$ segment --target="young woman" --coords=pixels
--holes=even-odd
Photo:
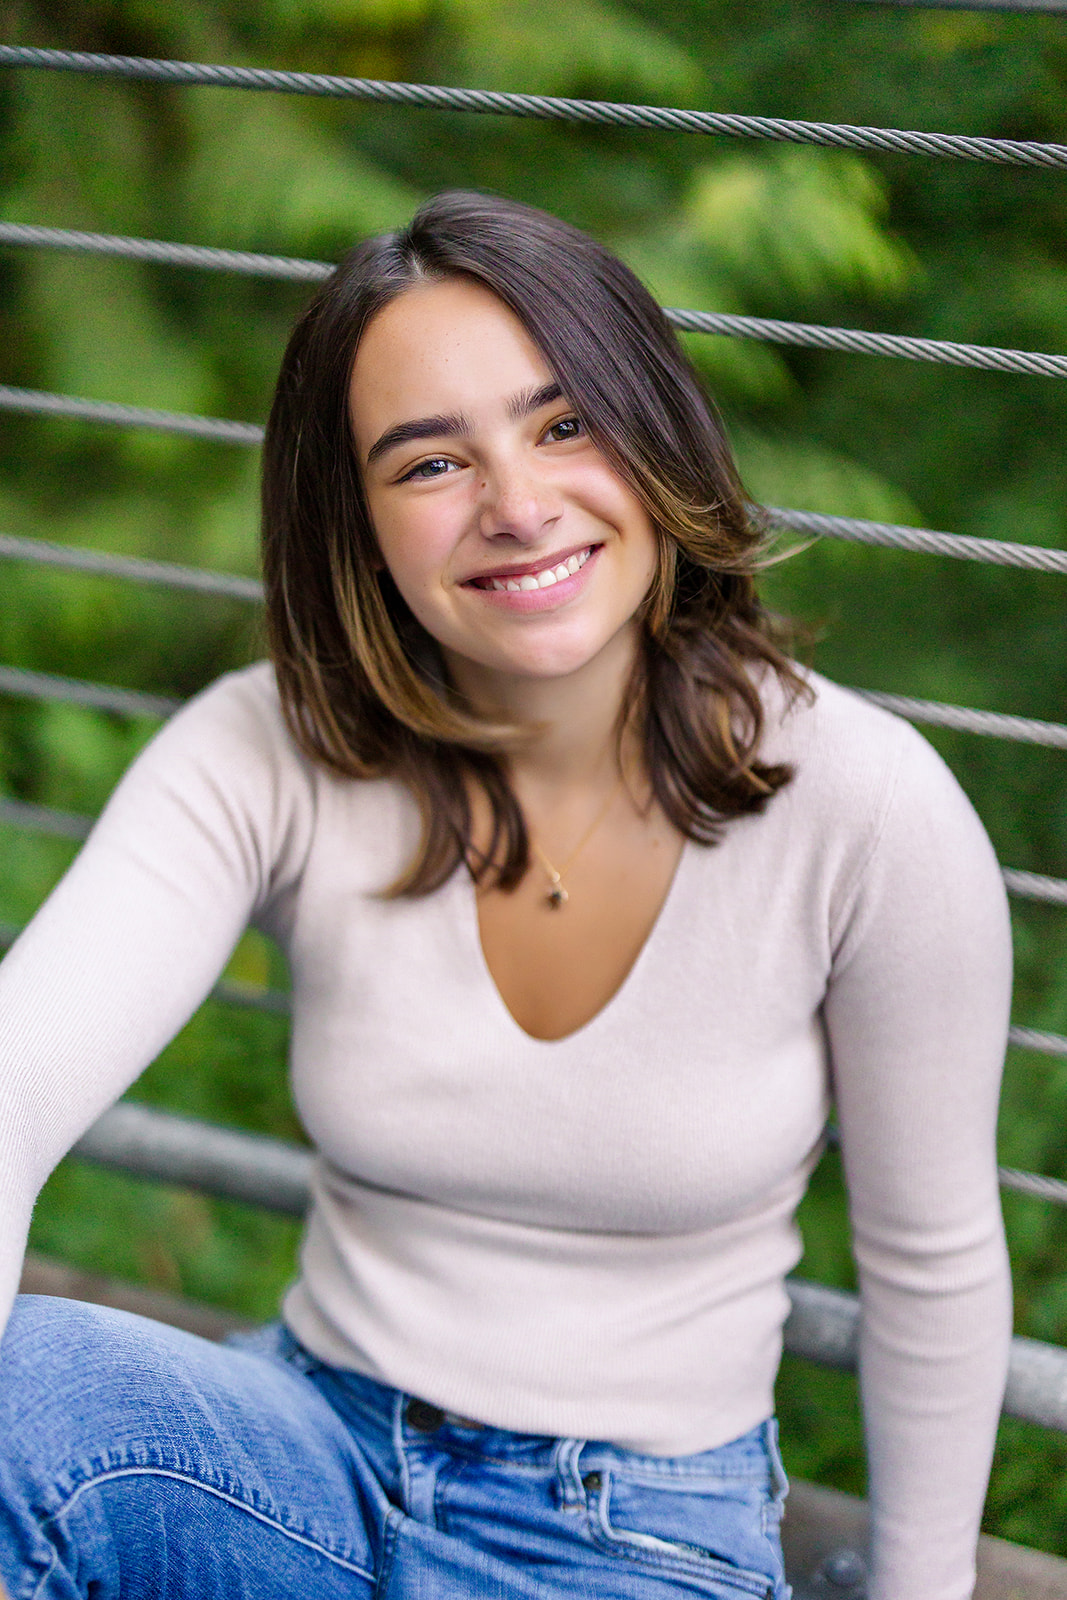
[[[250,916],[279,940],[292,963],[294,1098],[319,1155],[300,1271],[276,1327],[226,1348],[100,1308],[26,1297],[15,1305],[0,1354],[0,1571],[14,1597],[559,1597],[786,1596],[777,1529],[784,1488],[772,1417],[787,1273],[800,1255],[794,1217],[833,1103],[843,1142],[863,1303],[862,1390],[869,1452],[874,1600],[965,1600],[972,1590],[975,1543],[1005,1369],[1010,1309],[992,1141],[1009,997],[1009,935],[998,870],[978,821],[939,759],[911,728],[784,659],[752,586],[761,546],[716,415],[654,302],[624,266],[589,238],[538,211],[478,195],[443,194],[407,228],[354,249],[300,319],[283,364],[265,449],[264,542],[272,663],[229,675],[176,716],[125,778],[84,852],[0,971],[1,1315],[11,1305],[33,1196],[52,1165],[199,1005]]]

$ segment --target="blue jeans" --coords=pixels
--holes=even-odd
[[[449,1415],[373,1380],[319,1363],[278,1324],[220,1346],[142,1318],[76,1302],[27,1295],[18,1301],[0,1349],[0,1573],[14,1600],[504,1600],[540,1597],[667,1600],[668,1595],[788,1600],[777,1529],[785,1487],[772,1420],[719,1449],[677,1458],[640,1455],[603,1442],[512,1433]]]

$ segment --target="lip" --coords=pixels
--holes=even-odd
[[[543,557],[535,562],[518,565],[505,566],[475,573],[461,581],[466,585],[478,585],[489,579],[506,580],[513,579],[517,580],[526,575],[538,573],[548,568],[557,566],[567,561],[571,556],[578,555],[589,548],[595,551],[598,546],[590,540],[581,544],[570,547]]]
[[[590,548],[590,555],[577,572],[543,589],[518,590],[514,591],[480,587],[469,580],[463,585],[466,591],[490,606],[521,615],[553,610],[567,603],[583,590],[603,548],[602,544],[585,544],[565,553],[553,562],[545,561],[516,571],[510,569],[505,575],[509,577],[521,577],[524,572],[536,572],[549,565],[557,565],[569,556]],[[504,574],[491,573],[483,576],[503,576]]]

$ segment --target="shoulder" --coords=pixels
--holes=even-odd
[[[315,782],[312,765],[296,746],[284,719],[271,663],[263,662],[225,674],[189,700],[164,724],[135,765],[175,784],[186,784],[195,773],[211,788],[238,791],[267,788],[307,787]]]
[[[766,717],[766,753],[776,759],[827,761],[837,756],[877,769],[893,766],[926,741],[902,718],[881,708],[855,690],[848,689],[809,669],[795,668],[805,689],[795,694],[782,685],[776,674],[766,673],[759,687]]]
[[[213,735],[223,732],[242,735],[244,739],[278,747],[279,755],[295,749],[284,723],[273,668],[269,662],[263,661],[223,675],[193,697],[169,720],[163,731],[170,739],[211,740]]]
[[[787,762],[794,767],[793,789],[796,799],[819,810],[828,807],[839,817],[863,817],[876,831],[894,810],[917,806],[957,810],[970,805],[945,762],[921,733],[901,717],[812,671],[800,672],[807,692],[791,696],[770,673],[760,688],[767,720],[763,759]]]
[[[112,832],[130,827],[143,831],[151,824],[154,836],[161,837],[168,829],[193,830],[219,842],[237,840],[258,856],[279,848],[278,841],[291,835],[294,822],[313,817],[315,775],[289,734],[280,705],[271,664],[260,663],[225,675],[187,702],[168,720],[134,762],[107,807],[97,831]]]
[[[780,807],[778,826],[787,830],[789,845],[827,868],[833,881],[831,923],[840,930],[860,908],[881,903],[928,922],[951,902],[980,919],[1004,920],[1004,893],[1000,870],[982,822],[950,769],[926,738],[905,720],[814,673],[803,674],[811,694],[790,699],[776,679],[760,686],[768,723],[763,758],[792,764],[795,778],[770,802],[769,817]]]

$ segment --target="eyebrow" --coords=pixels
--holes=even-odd
[[[544,385],[526,390],[508,400],[506,409],[510,420],[520,421],[547,405],[562,398],[562,391],[558,382],[552,381]]]
[[[423,439],[446,437],[470,437],[474,430],[471,421],[461,413],[435,415],[400,423],[384,431],[370,448],[367,455],[367,466],[371,465],[388,451],[402,444]],[[523,391],[509,399],[506,404],[506,411],[510,420],[519,421],[563,397],[558,382],[553,382]]]

